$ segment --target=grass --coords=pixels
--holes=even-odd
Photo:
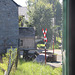
[[[0,67],[5,70],[7,70],[7,65],[4,63],[0,63]]]
[[[5,70],[7,70],[8,66],[8,58],[7,57],[3,57],[2,59],[3,63],[0,63],[0,67]]]
[[[1,69],[0,70],[0,75],[4,75]]]
[[[48,65],[46,65],[34,62],[26,62],[22,60],[19,61],[18,69],[14,72],[12,71],[10,75],[62,75],[62,68],[56,68],[54,69]]]
[[[62,68],[61,67],[57,68],[54,68],[54,69],[48,65],[42,64],[35,62],[30,61],[32,62],[26,62],[22,59],[20,59],[18,63],[18,67],[16,71],[15,69],[15,65],[13,65],[13,67],[11,71],[10,75],[62,75]],[[0,67],[1,67],[6,70],[7,68],[7,67],[6,63],[2,63],[2,65],[0,62]],[[3,75],[3,73],[0,68],[0,75]]]

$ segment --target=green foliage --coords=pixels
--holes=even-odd
[[[59,1],[58,3],[57,1],[56,9],[56,13],[55,11],[56,15],[55,14],[56,19],[55,22],[57,23],[55,24],[60,26],[62,22],[62,6]],[[58,13],[59,13],[59,14],[58,15]]]
[[[58,1],[56,6],[56,10],[55,14],[56,12],[55,16],[56,20],[55,21],[56,25],[59,25],[61,27],[58,27],[58,32],[60,37],[61,37],[61,33],[60,30],[62,30],[62,25],[63,19],[62,21],[63,15],[63,9],[62,11],[63,6],[61,5],[59,1]]]
[[[4,75],[1,69],[0,70],[0,75]]]
[[[19,27],[23,27],[23,16],[19,16]]]
[[[15,72],[11,72],[11,74],[9,75],[55,75],[53,74],[57,75],[61,75],[62,71],[62,68],[56,68],[54,69],[48,65],[46,65],[34,62],[35,63],[31,62],[26,62],[22,60],[20,61],[19,62],[18,68]]]
[[[3,63],[0,63],[0,67],[4,69],[5,70],[7,70],[8,66],[9,58],[9,53],[6,53],[4,57],[4,54],[2,58]]]
[[[54,49],[59,49],[59,44],[58,43],[54,45]],[[53,44],[52,47],[53,49]]]
[[[19,60],[18,67],[16,71],[14,67],[10,73],[10,75],[62,75],[62,68],[61,67],[57,68],[54,68],[54,69],[48,65],[42,64],[35,62],[25,62],[23,59]],[[0,68],[0,75],[3,75],[3,73]],[[5,67],[4,65],[3,68]],[[0,66],[1,66],[1,65],[0,64]]]
[[[46,4],[44,1],[40,0],[38,0],[38,2],[30,7],[29,10],[28,15],[30,16],[29,19],[29,23],[28,21],[29,25],[31,25],[36,28],[36,35],[39,37],[43,36],[42,29],[42,28],[46,29],[47,27],[48,31],[47,34],[48,42],[50,43],[52,35],[52,31],[51,26],[52,23],[51,20],[53,16],[52,4],[46,2]]]
[[[6,59],[4,63],[0,63],[0,67],[5,70],[7,70],[8,63]],[[6,63],[5,64],[5,62],[6,62]]]
[[[56,37],[57,42],[59,40],[63,40],[59,37]]]
[[[45,47],[45,44],[37,44],[37,47],[40,48]]]
[[[19,16],[19,27],[27,27],[28,21],[25,20],[24,16]]]
[[[61,41],[63,40],[59,37],[56,37],[56,41],[59,43],[63,43]]]
[[[61,40],[63,40],[59,37],[56,37],[56,45],[54,42],[54,49],[61,49],[59,47],[60,43],[61,45]],[[53,49],[53,45],[52,44],[52,48],[50,46],[49,49],[52,49]]]
[[[9,61],[10,53],[11,51],[11,65],[14,60],[15,62],[15,59],[17,55],[17,49],[16,47],[13,51],[12,46],[7,52],[4,57],[4,54],[2,59],[3,63],[0,63],[0,67],[7,71]],[[14,54],[14,59],[12,55]],[[13,52],[14,52],[14,53],[13,54]]]
[[[8,57],[8,59],[11,55],[11,62],[12,64],[13,59],[14,61],[17,55],[17,48],[14,48],[13,50],[12,46],[8,51],[7,49],[6,57]]]
[[[60,66],[59,68],[55,68],[52,73],[52,75],[62,75],[62,68]]]
[[[57,44],[54,44],[54,49],[59,49],[59,43],[55,43]],[[53,44],[52,47],[47,48],[49,49],[53,49]]]
[[[48,43],[50,43],[52,39],[53,30],[51,20],[53,18],[55,18],[55,27],[56,27],[54,32],[55,38],[54,39],[56,44],[56,36],[60,35],[60,31],[58,30],[61,30],[62,16],[62,6],[59,1],[60,0],[29,0],[29,4],[30,3],[28,7],[29,12],[28,13],[29,17],[30,15],[28,23],[28,27],[32,26],[36,28],[36,36],[40,37],[43,36],[42,29],[42,28],[46,29],[47,27],[48,31],[47,33]],[[46,45],[49,47],[50,45],[51,44]]]

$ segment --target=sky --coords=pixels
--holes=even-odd
[[[18,4],[25,7],[27,6],[27,1],[29,0],[12,0],[14,1]]]
[[[62,5],[62,1],[64,0],[59,0],[59,1]]]
[[[12,0],[14,1],[18,4],[24,7],[28,6],[27,5],[27,1],[29,0]],[[62,2],[62,0],[58,0],[60,1],[61,4]]]

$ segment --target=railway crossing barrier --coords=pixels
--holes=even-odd
[[[47,39],[46,34],[47,32],[47,28],[46,28],[45,32],[43,28],[42,30],[44,37],[45,49],[45,65],[46,63],[46,47]]]

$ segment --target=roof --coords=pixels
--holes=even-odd
[[[19,30],[19,37],[35,37],[35,32],[33,27],[20,27]]]
[[[28,3],[28,1],[26,0],[18,0],[20,1],[16,0],[12,0],[17,6],[22,7],[27,7]]]
[[[12,1],[16,6],[20,7],[22,7],[18,4],[13,0]]]

